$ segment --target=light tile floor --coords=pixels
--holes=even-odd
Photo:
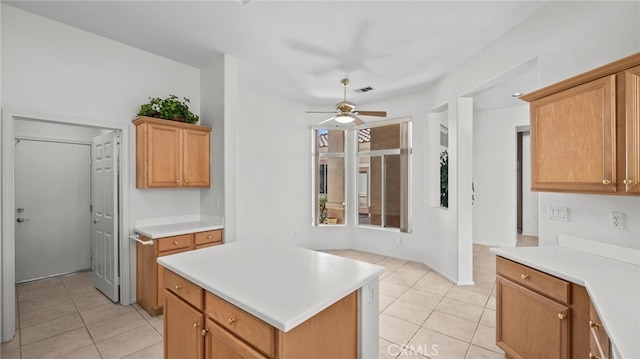
[[[457,286],[422,264],[354,250],[337,250],[328,252],[338,255],[381,265],[386,269],[380,280],[380,358],[393,358],[426,357],[434,359],[450,358],[459,359],[504,358],[503,352],[495,344],[495,257],[486,246],[474,245],[474,286]],[[153,359],[162,358],[162,316],[151,317],[136,304],[126,307],[113,303],[92,287],[90,273],[80,273],[17,286],[18,305],[17,336],[10,342],[2,344],[0,357],[6,359],[77,358],[81,359],[104,358]]]

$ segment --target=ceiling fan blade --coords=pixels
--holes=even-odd
[[[319,123],[319,125],[323,124],[330,121],[334,120],[337,116],[333,116]]]
[[[305,113],[336,113],[335,109],[334,111],[305,111]]]
[[[353,115],[352,117],[353,119],[353,123],[358,126],[363,125],[364,123],[364,121],[363,121],[359,118],[357,116]]]
[[[362,111],[358,110],[356,113],[359,115],[370,116],[382,117],[386,117],[387,115],[386,111]]]

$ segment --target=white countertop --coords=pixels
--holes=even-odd
[[[585,287],[588,292],[596,310],[609,336],[615,351],[619,353],[621,358],[628,359],[640,359],[640,266],[572,249],[561,247],[520,247],[518,248],[490,248],[491,252],[495,254]]]
[[[384,271],[383,267],[363,262],[298,247],[281,242],[262,240],[252,240],[232,243],[158,258],[158,263],[282,331],[287,332],[360,287],[381,275]]]
[[[136,220],[134,231],[151,239],[155,239],[179,235],[220,229],[224,229],[224,222],[222,217],[209,216],[203,215],[190,215],[186,216],[164,217]]]

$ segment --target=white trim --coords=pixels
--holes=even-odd
[[[2,317],[0,341],[9,341],[15,336],[15,229],[12,215],[15,206],[14,185],[15,180],[14,175],[14,120],[19,119],[25,119],[45,122],[115,130],[120,132],[120,180],[119,209],[120,215],[119,238],[120,255],[119,262],[121,282],[120,291],[120,304],[128,305],[135,301],[131,297],[131,284],[135,282],[135,277],[132,282],[131,264],[136,265],[129,259],[135,259],[134,252],[135,246],[130,243],[129,236],[132,232],[130,227],[129,170],[129,131],[132,126],[130,123],[122,124],[105,123],[92,119],[83,119],[58,115],[50,115],[25,111],[12,111],[4,109],[1,114],[1,126],[0,141],[2,145],[2,165],[1,184],[2,213],[7,215],[2,215],[2,260],[1,264],[2,286],[2,296],[0,302]]]

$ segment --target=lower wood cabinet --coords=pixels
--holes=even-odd
[[[589,322],[590,334],[590,348],[589,359],[607,359],[611,358],[611,344],[605,329],[592,303],[590,309],[590,318]]]
[[[204,316],[201,311],[195,309],[190,305],[169,291],[165,289],[164,294],[164,315],[163,320],[165,323],[170,322],[170,326],[164,326],[164,352],[165,358],[203,358],[203,346],[204,338],[201,333],[204,326]]]
[[[497,276],[496,287],[497,291],[496,304],[496,344],[505,351],[506,358],[542,358],[549,359],[588,358],[589,348],[589,299],[586,288],[497,256],[496,269]]]
[[[165,269],[164,292],[164,358],[223,359],[312,359],[337,358],[354,359],[358,357],[358,297],[356,290],[287,332],[283,332],[230,303],[201,288],[184,278],[170,271]]]
[[[152,316],[161,314],[163,310],[164,268],[157,263],[157,258],[164,256],[207,247],[222,244],[223,238],[223,229],[200,232],[162,238],[152,240],[145,236],[141,236],[141,240],[146,242],[153,241],[153,245],[144,245],[138,242],[136,246],[136,302]]]

